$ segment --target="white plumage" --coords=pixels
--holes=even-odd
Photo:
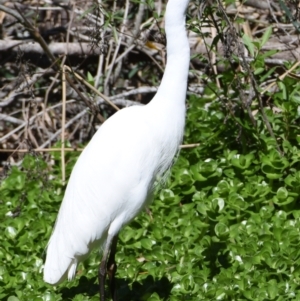
[[[44,280],[52,285],[60,282],[66,277],[72,279],[75,275],[77,264],[86,257],[94,246],[107,248],[106,243],[116,236],[122,227],[135,217],[150,202],[153,186],[155,179],[169,168],[182,140],[185,120],[185,102],[190,52],[185,29],[185,11],[189,0],[169,0],[166,11],[165,24],[167,40],[167,65],[162,81],[157,93],[150,103],[143,107],[139,106],[123,109],[112,116],[101,126],[80,156],[72,172],[50,241],[47,250],[47,255],[44,270]]]

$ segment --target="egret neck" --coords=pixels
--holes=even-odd
[[[167,5],[165,20],[165,28],[167,40],[167,62],[165,71],[159,88],[157,93],[151,102],[151,103],[159,105],[161,109],[164,102],[166,109],[170,109],[172,106],[185,105],[186,94],[190,55],[190,49],[185,26],[186,11],[189,1],[190,0],[170,0]]]

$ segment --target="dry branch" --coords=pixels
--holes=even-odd
[[[85,56],[90,55],[94,56],[96,55],[100,55],[102,51],[101,49],[96,47],[92,48],[90,43],[71,43],[53,42],[48,45],[49,50],[56,56],[65,55],[67,54],[73,56]],[[20,51],[25,54],[33,54],[44,55],[45,53],[43,49],[39,43],[30,41],[23,42],[18,40],[0,40],[0,52],[7,51],[19,53]]]

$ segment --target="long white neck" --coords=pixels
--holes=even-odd
[[[189,44],[186,32],[185,25],[186,11],[189,1],[190,0],[169,0],[166,10],[165,19],[165,27],[167,42],[167,62],[165,71],[158,91],[152,101],[154,103],[162,102],[167,103],[172,102],[174,106],[177,103],[184,104],[186,96],[188,72],[189,68],[190,52]]]

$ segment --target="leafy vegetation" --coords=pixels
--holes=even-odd
[[[260,113],[255,114],[257,127],[249,127],[250,120],[243,110],[236,110],[232,115],[222,100],[210,89],[200,98],[193,96],[189,98],[185,143],[198,142],[198,147],[182,150],[179,157],[165,186],[158,190],[151,208],[152,217],[144,212],[121,232],[117,256],[119,267],[117,274],[120,300],[299,300],[299,255],[300,215],[299,196],[300,186],[299,109],[299,86],[296,79],[286,78],[276,83],[278,88],[272,96],[273,104],[264,108],[277,141],[270,136]],[[1,185],[0,196],[1,202],[0,263],[0,300],[98,300],[96,275],[99,258],[98,252],[94,252],[79,268],[76,279],[54,288],[47,285],[42,281],[42,267],[45,249],[63,194],[64,187],[59,182],[60,170],[47,165],[39,156],[27,155],[24,159],[21,168],[13,167]],[[68,173],[78,156],[68,152]],[[227,82],[230,71],[219,79]],[[59,166],[59,156],[55,154],[55,166]],[[257,105],[254,100],[252,110]]]
[[[254,59],[249,63],[241,62],[231,53],[231,60],[219,62],[225,65],[224,71],[216,76],[203,75],[205,89],[201,97],[192,95],[187,100],[188,110],[184,144],[199,144],[194,147],[183,149],[165,184],[158,187],[150,214],[144,212],[121,231],[117,254],[118,270],[118,295],[120,300],[171,300],[237,300],[300,300],[300,199],[300,155],[299,120],[300,88],[296,69],[279,77],[276,69],[265,65],[265,59],[272,53],[262,53],[261,48],[272,33],[270,29],[257,42],[244,35],[243,41]],[[79,266],[75,280],[53,287],[43,283],[42,272],[46,246],[66,187],[60,183],[61,167],[60,153],[53,153],[51,164],[34,153],[25,156],[20,167],[13,166],[8,172],[0,187],[0,299],[9,301],[28,300],[76,300],[98,300],[97,272],[100,256],[97,250]],[[67,175],[69,175],[79,152],[66,152]],[[291,70],[292,66],[286,63],[283,68]]]

